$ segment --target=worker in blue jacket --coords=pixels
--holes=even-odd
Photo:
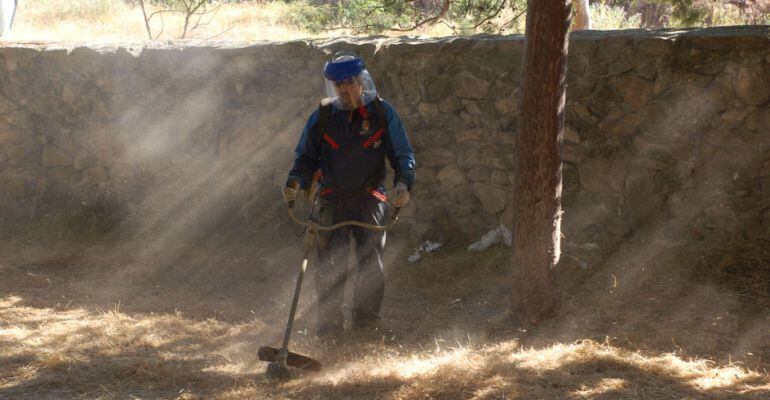
[[[324,65],[327,97],[310,117],[301,135],[295,151],[296,157],[283,191],[283,198],[286,202],[295,200],[299,189],[308,190],[318,170],[321,175],[315,216],[322,224],[327,225],[346,220],[354,220],[372,224],[384,224],[388,206],[388,196],[392,196],[395,207],[401,207],[409,203],[409,193],[415,182],[415,158],[401,119],[389,103],[378,96],[375,86],[362,58],[350,53],[338,53]],[[317,333],[321,336],[342,332],[344,324],[343,303],[347,274],[346,261],[351,234],[355,244],[357,271],[353,286],[352,320],[354,329],[377,328],[384,291],[383,254],[386,233],[372,231],[357,227],[348,227],[319,235],[317,250],[317,264],[314,275],[318,297],[318,312]],[[386,158],[395,172],[393,191],[389,193],[385,191]]]

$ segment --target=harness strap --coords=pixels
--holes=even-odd
[[[326,142],[330,144],[333,150],[335,150],[339,149],[339,144],[334,141],[327,133],[324,133],[323,138]]]
[[[331,145],[334,150],[338,150],[339,146],[327,133],[331,115],[332,109],[332,103],[327,99],[323,99],[319,105],[319,114],[317,126],[318,133],[323,133],[323,139]]]
[[[319,114],[318,123],[317,127],[319,132],[326,132],[328,129],[328,125],[329,125],[332,108],[332,103],[327,99],[323,99],[319,105]]]
[[[377,199],[382,202],[387,202],[388,197],[384,194],[378,190],[374,188],[370,188],[369,191],[370,194]]]
[[[379,97],[375,97],[371,103],[375,111],[376,116],[381,127],[387,128],[387,120],[384,108]]]
[[[362,148],[367,148],[377,141],[380,140],[383,135],[386,131],[386,128],[380,128],[379,130],[363,143]]]
[[[368,111],[367,111],[365,106],[362,106],[358,108],[358,110],[359,116],[363,119],[368,119],[369,115]]]

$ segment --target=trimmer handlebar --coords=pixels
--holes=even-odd
[[[386,231],[392,227],[398,219],[398,215],[400,211],[400,207],[395,207],[391,213],[390,220],[387,224],[383,225],[370,224],[352,220],[338,222],[332,225],[322,225],[316,222],[309,220],[303,221],[298,219],[295,215],[293,210],[294,206],[294,201],[288,201],[288,213],[290,218],[297,224],[305,226],[309,229],[317,231],[332,231],[347,226],[355,226],[378,232]]]

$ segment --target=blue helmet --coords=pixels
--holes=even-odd
[[[323,71],[325,78],[334,81],[344,80],[359,75],[366,67],[363,59],[353,54],[347,53],[336,53],[332,60],[325,63]]]
[[[370,102],[377,97],[377,90],[362,58],[350,52],[338,52],[328,61],[324,65],[323,73],[325,78],[327,99],[339,109],[347,110],[357,108]]]

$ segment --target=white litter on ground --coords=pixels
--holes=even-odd
[[[427,240],[416,249],[414,254],[413,254],[407,258],[408,262],[412,263],[417,261],[421,258],[423,253],[429,253],[434,251],[442,246],[442,243],[432,242]]]
[[[491,246],[503,242],[506,246],[511,247],[512,239],[512,233],[504,226],[500,224],[497,228],[483,235],[479,241],[471,244],[467,249],[471,251],[483,251]]]

